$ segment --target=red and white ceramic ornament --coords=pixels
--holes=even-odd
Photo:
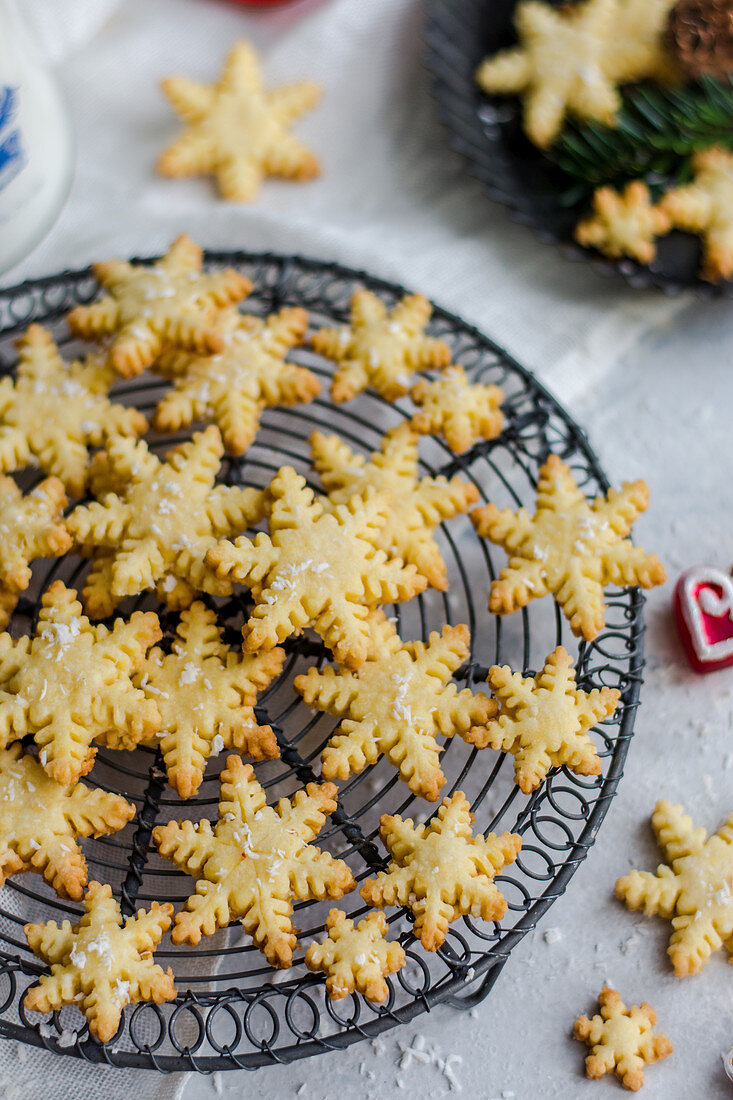
[[[696,566],[682,573],[676,585],[674,596],[674,609],[679,633],[691,665],[696,672],[704,673],[733,666],[733,577],[712,566]]]

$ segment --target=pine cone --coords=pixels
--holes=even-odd
[[[692,78],[697,78],[703,75],[722,76],[733,71],[733,0],[678,0],[669,15],[664,40],[667,48],[685,74]]]

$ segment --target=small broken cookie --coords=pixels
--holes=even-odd
[[[522,0],[516,5],[514,21],[520,43],[484,60],[476,74],[477,83],[488,93],[523,95],[524,128],[531,141],[540,148],[547,148],[560,133],[567,113],[613,126],[622,101],[616,86],[648,77],[668,79],[674,69],[664,50],[662,35],[668,13],[676,0],[589,0],[557,6],[532,0]]]
[[[382,908],[391,905],[408,906],[415,917],[414,930],[426,951],[436,951],[443,944],[450,923],[463,915],[480,916],[483,920],[500,921],[506,912],[507,902],[494,882],[494,876],[515,860],[521,848],[521,838],[518,834],[504,833],[473,836],[471,827],[474,820],[470,805],[462,791],[456,791],[453,796],[444,798],[435,816],[426,824],[417,825],[410,819],[384,814],[380,820],[380,837],[393,858],[387,869],[364,882],[360,892],[367,904]]]
[[[469,689],[459,691],[450,678],[470,653],[468,627],[444,625],[442,633],[432,632],[428,641],[403,642],[381,609],[368,615],[371,643],[366,660],[355,673],[344,668],[314,667],[294,679],[294,686],[308,705],[343,719],[322,754],[322,773],[325,779],[345,779],[377,761],[383,753],[414,793],[434,802],[446,781],[438,760],[442,749],[437,740],[439,734],[449,739],[458,733],[467,743],[483,747],[487,745],[486,723],[496,712],[496,704],[486,694],[475,694]]]
[[[244,649],[250,653],[269,648],[312,626],[339,660],[351,668],[360,666],[366,657],[370,643],[367,618],[370,605],[407,600],[427,586],[413,565],[405,566],[400,558],[388,559],[384,551],[373,548],[376,535],[388,516],[389,496],[369,490],[328,511],[292,467],[282,467],[267,489],[269,535],[260,532],[253,541],[246,537],[221,542],[207,552],[206,563],[226,582],[236,581],[250,586],[255,606],[244,628]]]
[[[507,614],[527,605],[531,600],[552,593],[569,621],[573,633],[592,642],[604,625],[604,585],[652,587],[664,583],[667,574],[658,558],[632,543],[628,536],[635,520],[649,505],[649,492],[645,481],[625,482],[620,490],[613,489],[589,502],[575,481],[569,466],[552,453],[539,471],[536,513],[532,516],[525,510],[498,509],[492,502],[470,513],[478,534],[505,549],[510,561],[491,586],[489,609],[496,614]]]
[[[67,321],[74,334],[86,340],[110,337],[108,361],[120,375],[127,378],[138,375],[151,365],[163,348],[171,345],[202,354],[223,351],[224,341],[214,322],[218,311],[243,299],[252,288],[251,281],[232,268],[209,272],[202,272],[203,252],[187,235],[181,234],[159,261],[149,265],[114,260],[93,265],[94,274],[108,294],[91,304],[77,306],[68,314]]]
[[[632,910],[642,909],[646,915],[658,915],[672,922],[673,931],[667,952],[678,977],[700,972],[713,952],[724,946],[733,960],[733,813],[714,835],[708,837],[703,827],[694,828],[691,818],[684,813],[681,805],[659,800],[651,817],[652,827],[667,862],[660,865],[655,873],[634,870],[617,880],[614,894]]]
[[[337,435],[324,435],[317,431],[311,433],[310,442],[314,468],[319,472],[330,502],[334,505],[345,504],[352,495],[362,493],[369,486],[377,492],[390,492],[389,513],[374,542],[375,547],[402,558],[406,564],[413,564],[431,586],[445,591],[448,586],[447,569],[433,532],[437,525],[467,510],[478,499],[478,487],[457,475],[449,480],[442,476],[418,478],[418,440],[409,423],[403,423],[385,433],[380,450],[373,453],[368,461],[360,454],[355,452]]]
[[[586,1059],[586,1074],[588,1078],[599,1079],[609,1072],[613,1072],[625,1088],[636,1092],[644,1085],[644,1066],[668,1057],[673,1051],[672,1045],[666,1035],[652,1031],[656,1023],[656,1012],[647,1002],[627,1008],[617,991],[605,984],[598,999],[601,1012],[590,1019],[584,1014],[576,1019],[573,1030],[574,1037],[586,1043],[593,1051]]]
[[[172,969],[164,970],[153,962],[153,953],[171,924],[173,906],[169,903],[161,905],[154,901],[147,913],[143,908],[123,921],[119,904],[114,900],[110,886],[93,881],[89,885],[84,901],[84,914],[75,926],[66,920],[59,926],[56,921],[25,925],[24,932],[33,952],[51,967],[50,975],[45,974],[25,993],[24,1004],[27,1011],[46,1013],[74,1003],[86,1016],[91,1034],[102,1043],[110,1041],[118,1030],[124,1005],[148,1000],[159,1004],[175,999],[176,993]]]
[[[57,477],[47,478],[24,496],[12,478],[0,475],[0,630],[5,629],[16,604],[19,593],[27,589],[31,580],[30,562],[35,559],[62,555],[71,548],[72,540],[63,521],[63,513],[67,500],[63,485]]]
[[[331,395],[334,402],[340,403],[351,399],[370,386],[388,401],[394,401],[408,392],[413,372],[433,368],[443,368],[451,362],[451,350],[445,342],[425,335],[425,328],[432,314],[431,303],[423,295],[405,295],[390,312],[378,295],[359,287],[352,296],[350,323],[338,328],[322,328],[312,336],[312,346],[319,353],[335,361],[337,366],[331,385]]]
[[[451,365],[435,381],[419,380],[411,389],[411,399],[421,408],[410,421],[417,433],[442,435],[453,453],[463,454],[480,440],[492,440],[501,433],[504,423],[501,407],[503,392],[498,386],[480,383],[470,383],[461,365]]]
[[[357,991],[371,1002],[384,1003],[390,994],[385,978],[401,969],[407,959],[404,950],[397,941],[387,942],[388,925],[383,913],[371,912],[355,927],[353,920],[347,918],[346,913],[336,908],[331,908],[326,923],[327,936],[321,943],[312,942],[305,953],[305,964],[310,971],[326,973],[326,990],[331,1000],[337,1000]]]
[[[120,796],[79,783],[66,788],[48,776],[32,756],[23,754],[22,745],[17,742],[0,751],[0,887],[10,875],[31,871],[41,874],[61,897],[81,900],[87,880],[87,866],[76,837],[101,837],[121,830],[135,816],[135,807]]]
[[[295,180],[306,180],[320,174],[318,158],[290,133],[291,124],[316,105],[321,95],[320,87],[309,80],[264,91],[257,53],[248,41],[239,41],[229,51],[220,80],[211,86],[183,77],[169,77],[162,82],[162,90],[186,128],[178,139],[163,151],[156,167],[161,175],[172,177],[215,175],[221,195],[230,201],[248,202],[254,199],[264,178],[274,176]]]
[[[663,207],[652,202],[649,187],[641,180],[635,180],[628,183],[621,193],[608,186],[596,189],[593,196],[593,214],[577,224],[574,231],[575,239],[584,247],[593,247],[611,258],[630,257],[643,264],[650,264],[656,258],[656,238],[665,235],[671,228],[671,218]]]
[[[347,864],[311,844],[337,806],[335,785],[311,783],[288,798],[280,798],[276,806],[267,806],[265,791],[256,779],[253,768],[233,753],[222,773],[218,817],[213,826],[208,820],[171,822],[154,828],[153,836],[161,856],[174,862],[184,872],[198,879],[195,893],[176,916],[172,942],[198,944],[202,938],[238,919],[273,967],[289,968],[297,941],[292,921],[292,897],[300,900],[332,898],[338,899],[355,888],[355,880]]]
[[[153,425],[158,431],[176,431],[198,420],[213,421],[220,429],[227,451],[234,455],[242,455],[254,440],[259,428],[261,413],[266,407],[291,406],[313,400],[320,391],[320,382],[311,371],[285,360],[287,351],[302,340],[307,327],[308,315],[302,308],[285,308],[265,318],[242,314],[236,309],[223,311],[217,323],[225,348],[216,355],[200,356],[176,350],[163,352],[154,365],[155,371],[172,380],[175,387],[161,399],[154,414]]]
[[[264,506],[263,492],[255,489],[215,484],[224,449],[219,430],[212,425],[169,452],[163,461],[150,451],[145,441],[111,440],[101,461],[105,476],[93,476],[101,485],[113,478],[119,492],[105,492],[102,501],[78,506],[67,519],[68,527],[84,554],[95,557],[100,551],[102,559],[83,590],[86,609],[94,617],[108,617],[121,599],[158,586],[162,599],[175,592],[179,608],[190,603],[196,590],[222,596],[231,592],[231,585],[217,579],[204,564],[205,552],[221,538],[238,534],[261,518]],[[176,581],[185,582],[185,590],[176,585]]]
[[[541,671],[534,677],[523,677],[508,666],[491,666],[487,679],[500,708],[499,716],[487,723],[486,741],[491,748],[512,754],[515,759],[515,782],[526,795],[540,786],[551,767],[564,766],[579,775],[598,775],[601,771],[601,763],[595,746],[588,735],[588,730],[614,712],[620,699],[620,691],[606,687],[586,692],[577,688],[575,669],[571,658],[563,646],[558,646],[547,658]]]
[[[81,361],[65,362],[49,331],[33,323],[17,341],[19,359],[14,378],[6,377],[0,380],[0,471],[9,473],[30,464],[39,466],[47,474],[57,476],[72,496],[81,497],[85,493],[90,448],[99,446],[114,436],[138,436],[147,429],[147,420],[140,411],[110,402],[108,395],[115,373],[101,354],[91,354]]]
[[[271,759],[280,755],[276,738],[270,726],[258,724],[253,710],[258,695],[281,670],[285,655],[280,648],[257,654],[235,652],[223,643],[215,612],[197,602],[182,613],[169,654],[154,646],[136,676],[136,684],[156,703],[161,715],[160,745],[169,781],[183,799],[187,799],[196,794],[201,784],[208,757],[226,749],[235,749],[257,760]]]
[[[713,281],[730,278],[733,273],[733,153],[719,145],[696,152],[693,156],[692,163],[694,175],[691,183],[672,189],[666,193],[659,206],[675,227],[700,234],[703,242],[704,262],[702,273],[703,278]]]
[[[148,648],[162,637],[155,612],[134,612],[128,622],[118,618],[111,628],[89,623],[74,592],[58,580],[44,592],[35,635],[14,639],[7,633],[0,634],[0,740],[5,747],[9,742],[32,733],[39,748],[39,759],[47,774],[64,786],[69,786],[90,770],[97,750],[92,743],[99,735],[113,734],[115,747],[132,748],[158,731],[161,717],[155,704],[134,687],[130,676],[141,667]]]

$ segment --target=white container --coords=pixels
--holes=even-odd
[[[67,197],[73,173],[73,141],[70,123],[52,73],[40,50],[33,42],[14,0],[0,0],[0,273],[11,267],[26,255],[52,227]]]

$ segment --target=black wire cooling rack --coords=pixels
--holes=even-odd
[[[430,591],[392,610],[403,638],[424,637],[447,622],[469,624],[474,648],[458,677],[464,684],[481,684],[490,663],[503,662],[532,671],[560,641],[577,656],[581,685],[620,687],[623,699],[615,716],[594,731],[602,755],[602,775],[586,778],[556,769],[530,798],[513,784],[513,758],[468,746],[456,737],[446,745],[441,762],[448,780],[443,795],[463,788],[471,801],[478,831],[519,831],[524,841],[519,858],[498,880],[509,911],[499,925],[463,919],[453,924],[441,950],[431,956],[414,940],[406,911],[387,911],[392,931],[407,949],[408,965],[389,980],[389,1000],[375,1007],[356,995],[334,1003],[325,998],[322,979],[303,968],[303,950],[323,929],[328,904],[299,902],[294,909],[300,944],[292,970],[273,971],[236,924],[195,947],[174,948],[166,938],[155,959],[174,970],[179,996],[172,1004],[127,1007],[117,1037],[103,1046],[90,1038],[84,1017],[72,1006],[45,1017],[24,1011],[21,997],[44,967],[28,950],[21,927],[28,920],[78,918],[80,906],[60,900],[38,875],[17,875],[0,890],[0,1035],[97,1063],[166,1071],[214,1071],[282,1063],[347,1046],[409,1020],[441,1003],[470,1008],[488,993],[513,948],[566,887],[594,840],[618,784],[632,731],[643,666],[642,596],[638,590],[609,590],[606,629],[592,644],[576,644],[555,604],[547,598],[504,620],[487,613],[489,583],[505,557],[478,538],[465,515],[440,528],[439,536],[451,583],[448,593]],[[505,393],[506,428],[500,437],[457,458],[436,438],[421,439],[421,473],[427,475],[462,473],[499,506],[533,506],[537,469],[551,450],[563,456],[589,495],[609,486],[582,431],[532,375],[477,330],[437,308],[430,331],[450,341],[455,357],[476,379],[501,385]],[[159,753],[142,747],[133,753],[101,751],[87,781],[134,800],[138,815],[121,834],[83,842],[91,878],[111,883],[126,915],[158,898],[180,905],[193,889],[192,881],[160,859],[150,841],[153,824],[172,818],[215,818],[222,756],[211,759],[199,795],[184,803],[166,783]],[[343,406],[334,406],[325,394],[310,406],[265,411],[258,439],[244,458],[224,464],[223,481],[265,486],[279,466],[288,462],[310,477],[307,439],[314,426],[337,431],[357,450],[378,450],[382,431],[410,414],[409,400],[393,406],[368,393]],[[392,305],[404,288],[340,266],[294,257],[237,252],[207,254],[209,268],[233,265],[251,277],[256,287],[245,306],[251,312],[268,312],[287,304],[307,307],[313,327],[346,321],[353,288],[364,284]],[[257,716],[276,730],[282,758],[256,765],[270,802],[318,777],[320,753],[337,722],[306,707],[290,686],[295,674],[327,658],[320,644],[307,636],[289,643],[284,671],[261,698]],[[382,811],[427,819],[437,806],[415,798],[382,760],[341,785],[338,807],[316,842],[349,863],[359,882],[385,865],[377,830]],[[34,320],[49,326],[68,355],[78,351],[63,322],[66,310],[97,295],[97,285],[89,269],[32,281],[0,293],[0,368],[7,373],[15,362],[12,339]],[[57,576],[77,586],[86,563],[71,557],[36,565],[33,586],[22,600],[11,625],[15,633],[33,629],[40,592]],[[148,374],[115,387],[116,398],[150,411],[164,386]],[[236,645],[247,597],[239,596],[217,605],[230,643]],[[333,365],[303,347],[291,355],[328,381]],[[186,437],[150,435],[150,444],[159,454]],[[354,917],[366,911],[357,892],[339,903]],[[154,606],[146,596],[122,608]],[[163,627],[171,630],[175,617],[163,615]]]

